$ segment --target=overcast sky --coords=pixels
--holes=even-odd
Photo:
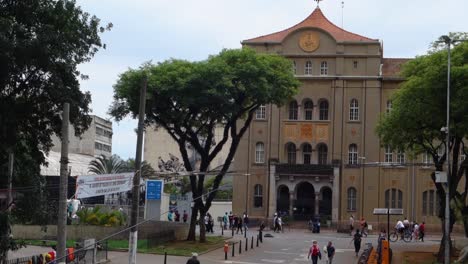
[[[240,41],[246,39],[279,31],[294,25],[306,18],[316,7],[314,0],[122,0],[76,0],[82,9],[100,18],[104,25],[111,21],[114,26],[110,32],[106,32],[102,37],[107,46],[107,50],[101,50],[92,61],[79,67],[83,73],[89,75],[89,80],[81,81],[81,89],[92,93],[92,103],[93,113],[108,119],[107,110],[112,101],[113,87],[119,74],[130,68],[135,68],[146,61],[158,62],[171,58],[177,58],[191,60],[202,60],[211,54],[215,54],[224,48],[240,48]],[[444,1],[426,0],[352,0],[344,0],[344,10],[340,0],[325,0],[320,3],[320,7],[327,18],[340,27],[343,13],[343,25],[346,30],[384,41],[384,57],[413,57],[425,53],[431,41],[448,32],[457,31],[468,31],[468,0],[448,0]],[[118,123],[114,122],[113,153],[125,158],[135,156],[136,135],[134,131],[136,124],[135,120],[128,119]]]

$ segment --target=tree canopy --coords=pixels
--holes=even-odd
[[[121,75],[114,87],[114,102],[109,112],[118,120],[130,114],[136,117],[138,109],[139,92],[143,78],[147,78],[148,93],[145,124],[163,127],[178,144],[186,171],[191,172],[196,170],[200,173],[190,175],[190,181],[195,204],[188,239],[195,240],[195,222],[198,212],[202,218],[209,208],[221,181],[231,163],[241,138],[249,126],[255,111],[260,105],[272,104],[281,105],[296,93],[299,82],[294,78],[289,61],[277,55],[260,54],[250,49],[240,49],[236,50],[223,50],[218,55],[210,56],[207,60],[196,62],[173,59],[156,64],[145,63],[138,69],[131,69]],[[207,193],[205,201],[200,198],[204,193],[204,180],[211,163],[228,142],[232,143],[227,146],[229,152],[220,170],[216,174],[213,184],[213,192]],[[193,168],[189,158],[188,147],[194,150],[200,157],[200,168]],[[218,126],[223,129],[221,139],[215,141],[215,130]],[[204,241],[204,229],[202,225],[200,240]]]
[[[445,152],[447,145],[451,154],[450,198],[457,201],[463,205],[457,209],[451,204],[451,227],[455,221],[454,209],[462,210],[466,232],[468,235],[468,208],[466,204],[466,198],[468,194],[468,181],[464,180],[465,186],[459,188],[460,180],[467,175],[466,167],[468,160],[460,161],[460,154],[468,155],[464,140],[468,134],[468,43],[460,43],[454,47],[451,53],[451,79],[450,84],[451,88],[450,105],[450,141],[447,142],[445,133],[441,132],[441,128],[446,126],[447,86],[447,51],[434,44],[434,50],[427,55],[417,57],[404,65],[403,74],[405,81],[396,92],[392,99],[393,106],[391,112],[383,115],[377,128],[377,132],[382,140],[382,144],[387,144],[394,149],[406,150],[416,154],[427,153],[432,157],[436,170],[442,171],[447,159]],[[443,186],[435,181],[434,172],[432,175],[439,197],[445,197],[445,192]],[[443,221],[445,202],[441,198],[439,216]],[[443,155],[439,155],[441,150],[445,151]],[[440,252],[444,252],[442,246]]]

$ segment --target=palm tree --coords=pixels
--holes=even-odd
[[[147,179],[151,176],[154,176],[156,172],[155,171],[151,165],[146,161],[142,161],[141,164],[141,177],[145,179]],[[135,160],[131,158],[130,158],[125,162],[124,166],[125,166],[124,172],[134,172],[135,168]]]
[[[120,173],[125,172],[125,162],[124,162],[116,155],[112,155],[112,156],[108,158],[105,156],[101,155],[94,160],[90,162],[88,169],[89,173],[102,174],[109,174]]]

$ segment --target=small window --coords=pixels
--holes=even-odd
[[[349,187],[347,191],[347,210],[350,211],[356,211],[357,192],[354,187]]]
[[[293,61],[292,68],[293,66],[292,71],[293,69],[293,74],[296,74],[297,72],[297,68],[296,61]]]
[[[328,149],[326,145],[324,144],[319,144],[318,147],[318,164],[322,165],[327,164],[327,155]]]
[[[311,61],[307,61],[305,64],[304,73],[306,75],[312,75],[312,63]]]
[[[390,146],[386,145],[388,146],[385,146],[384,162],[387,163],[392,163],[393,161],[393,151]]]
[[[313,102],[309,100],[306,100],[304,104],[304,114],[305,120],[312,120],[313,118]]]
[[[296,101],[291,101],[289,105],[289,119],[292,120],[297,120],[298,118],[298,105]]]
[[[432,155],[430,153],[426,152],[422,154],[422,162],[423,166],[430,166],[428,165],[432,164]]]
[[[427,211],[428,197],[428,191],[424,191],[426,192],[423,192],[422,209],[422,213],[424,216],[427,215]]]
[[[358,61],[353,61],[353,65],[354,69],[357,69],[358,67]]]
[[[350,103],[350,107],[349,118],[350,121],[358,121],[359,119],[359,108],[358,101],[356,99],[352,99]]]
[[[254,207],[257,208],[261,208],[263,205],[263,189],[262,185],[258,184],[257,183],[254,187]]]
[[[324,100],[321,100],[319,106],[319,120],[328,120],[328,107],[329,109],[328,101]]]
[[[320,75],[328,75],[328,65],[327,61],[322,61],[321,64],[320,71]]]
[[[385,192],[385,207],[388,208],[397,208],[402,209],[403,207],[403,202],[402,204],[403,197],[403,193],[402,191],[398,189],[393,188],[391,189],[387,189]]]
[[[358,154],[357,145],[355,144],[351,144],[349,147],[349,151],[348,164],[353,165],[359,164],[358,163]]]
[[[296,164],[296,148],[295,144],[291,143],[288,143],[287,148],[287,158],[288,164]]]
[[[256,145],[255,152],[255,163],[264,163],[265,161],[265,152],[264,143],[260,142],[259,141]]]
[[[405,162],[405,153],[402,151],[398,151],[397,153],[396,160],[397,158],[396,162],[400,164],[404,164]]]
[[[312,148],[310,144],[304,144],[303,147],[303,163],[306,164],[311,164]]]
[[[386,113],[389,114],[391,112],[392,108],[392,101],[390,100],[388,100],[386,106],[387,104]]]
[[[264,105],[260,105],[258,109],[256,111],[256,119],[258,120],[262,120],[266,119],[266,106]]]

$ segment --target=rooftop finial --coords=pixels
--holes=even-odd
[[[317,7],[319,7],[319,5],[320,1],[324,1],[322,0],[313,0],[317,2]]]

